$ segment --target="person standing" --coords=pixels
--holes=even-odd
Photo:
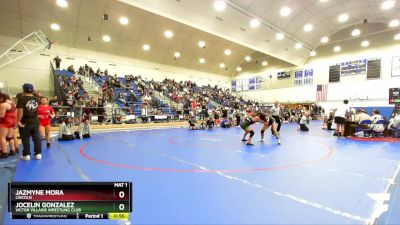
[[[38,109],[39,104],[38,99],[34,97],[33,92],[34,92],[34,88],[32,84],[27,83],[23,85],[23,95],[18,99],[17,106],[17,123],[19,127],[19,132],[22,140],[23,148],[23,160],[30,160],[31,153],[30,148],[30,137],[32,137],[34,143],[34,147],[35,159],[40,160],[42,156],[42,150],[40,134],[39,130]]]
[[[14,139],[13,137],[14,133],[14,129],[16,121],[16,108],[15,106],[10,99],[9,95],[4,93],[0,92],[0,137],[1,153],[0,158],[6,158],[9,156],[14,156],[16,155]],[[7,142],[9,142],[10,149],[10,153],[8,155],[7,152]]]
[[[279,134],[281,126],[281,121],[282,111],[278,101],[275,101],[274,104],[274,106],[272,106],[271,111],[272,116],[275,120],[277,124],[277,129],[278,130],[276,130]]]
[[[60,59],[58,55],[57,55],[55,59],[54,57],[54,60],[56,65],[56,69],[60,69],[60,65],[62,60]]]
[[[344,129],[347,118],[350,111],[350,107],[348,105],[349,101],[344,99],[343,104],[342,104],[336,108],[334,115],[334,121],[336,124],[337,136],[339,137],[343,137],[345,129]]]
[[[51,140],[50,134],[51,124],[51,119],[55,117],[55,113],[53,108],[48,103],[48,98],[46,97],[41,97],[40,102],[40,106],[38,107],[38,111],[39,125],[40,123],[39,129],[41,136],[46,138],[47,148],[50,148]]]

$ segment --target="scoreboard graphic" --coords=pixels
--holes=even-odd
[[[111,219],[124,220],[129,219],[132,208],[132,183],[128,182],[110,182],[66,183],[53,183],[42,182],[38,183],[26,182],[15,182],[9,183],[8,204],[8,210],[12,219]]]

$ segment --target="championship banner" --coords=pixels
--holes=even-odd
[[[295,71],[295,75],[294,86],[301,86],[303,83],[303,71]]]
[[[256,82],[255,84],[256,80],[256,78],[250,78],[249,81],[249,90],[255,90],[256,86]]]
[[[305,70],[304,73],[304,85],[312,85],[313,83],[313,69],[307,69],[309,70]]]

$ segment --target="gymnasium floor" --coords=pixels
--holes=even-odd
[[[280,147],[268,131],[265,143],[256,142],[253,148],[241,143],[242,132],[240,128],[223,129],[219,128],[209,131],[192,131],[180,128],[109,132],[96,133],[91,140],[78,140],[70,142],[54,142],[51,151],[46,150],[41,161],[19,161],[14,181],[133,181],[133,211],[131,220],[132,224],[367,224],[382,207],[385,194],[393,191],[393,183],[400,170],[400,143],[364,142],[333,138],[331,132],[322,130],[320,122],[315,122],[310,125],[310,133],[298,133],[295,124],[284,125],[281,130],[283,143]],[[102,221],[71,220],[57,222],[57,224],[119,224],[115,221]],[[10,220],[7,215],[4,224],[55,224],[53,220],[34,221]],[[380,224],[396,224],[400,219],[400,214],[395,218],[388,216]],[[256,126],[255,141],[259,140],[260,127]]]

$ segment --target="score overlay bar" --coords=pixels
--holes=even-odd
[[[13,219],[84,219],[116,219],[129,217],[132,210],[132,182],[84,182],[80,183],[74,182],[51,183],[43,182],[16,182],[14,183],[9,183],[9,194],[8,211],[10,212]]]

